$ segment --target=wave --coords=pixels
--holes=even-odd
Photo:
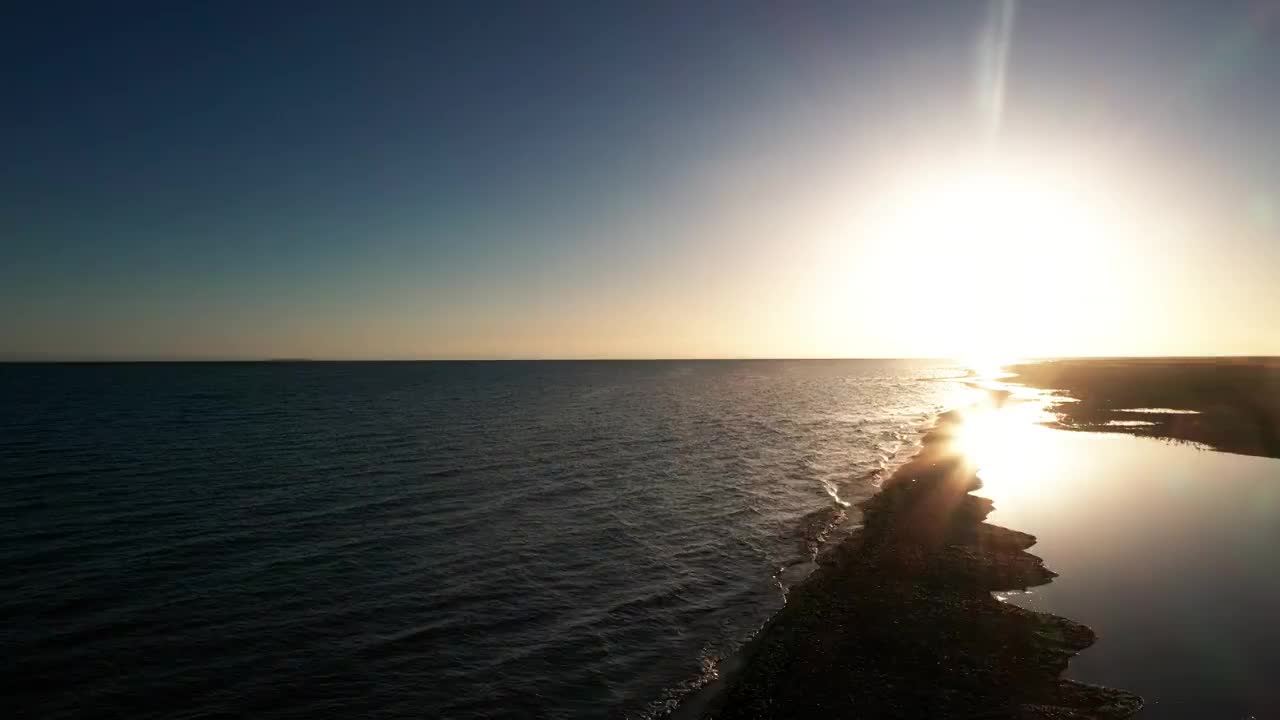
[[[16,621],[12,646],[47,683],[24,688],[17,701],[35,717],[74,717],[66,697],[94,698],[106,715],[144,706],[173,714],[154,698],[186,698],[191,713],[436,715],[453,717],[645,715],[703,686],[786,600],[786,593],[824,551],[861,520],[856,506],[915,443],[914,431],[949,389],[917,378],[947,372],[883,363],[806,363],[462,364],[291,365],[174,367],[159,375],[109,369],[65,374],[56,394],[34,379],[11,384],[0,412],[5,485],[0,491],[0,556],[11,570],[0,610]],[[91,672],[104,665],[119,669],[118,676]]]

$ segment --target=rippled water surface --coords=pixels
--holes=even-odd
[[[780,579],[857,518],[842,519],[842,505],[872,493],[879,470],[910,451],[916,429],[955,392],[958,369],[925,362],[881,361],[0,365],[0,582],[14,700],[22,714],[41,717],[314,716],[448,717],[652,715],[704,677],[783,602]]]

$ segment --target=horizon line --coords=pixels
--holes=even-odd
[[[217,357],[61,358],[0,358],[0,364],[81,364],[240,363],[280,364],[299,363],[384,363],[445,362],[712,362],[755,361],[927,361],[972,362],[964,358],[940,356],[745,356],[698,356],[684,357],[673,356],[669,357],[460,357],[384,358],[278,357],[251,358]],[[1280,355],[1236,354],[1195,354],[1191,355],[1065,355],[1012,357],[1004,365],[1026,361],[1089,359],[1280,359]]]

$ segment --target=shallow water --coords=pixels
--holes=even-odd
[[[9,702],[37,717],[251,715],[257,717],[589,717],[650,714],[705,677],[784,601],[778,579],[793,580],[820,539],[837,533],[841,507],[873,492],[876,473],[910,450],[917,429],[929,414],[951,404],[958,369],[926,363],[866,361],[782,361],[776,362],[191,364],[0,366],[0,563],[0,611],[6,619],[8,677],[18,680]]]
[[[1060,578],[1027,594],[1010,594],[1007,600],[1029,608],[1065,616],[1095,628],[1100,640],[1073,660],[1068,675],[1083,681],[1119,687],[1139,693],[1147,702],[1142,718],[1280,718],[1280,688],[1274,677],[1280,665],[1280,575],[1276,559],[1280,543],[1280,460],[1219,453],[1189,445],[1121,435],[1068,432],[1026,426],[1009,432],[1007,448],[991,446],[979,461],[985,486],[979,493],[996,500],[993,523],[1036,534],[1039,541],[1033,549]]]

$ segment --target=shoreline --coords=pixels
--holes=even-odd
[[[725,692],[749,662],[759,642],[789,603],[791,592],[809,580],[824,564],[824,557],[863,529],[864,503],[879,493],[885,483],[901,468],[913,460],[925,449],[924,439],[937,425],[940,417],[951,410],[938,410],[923,417],[919,424],[912,429],[911,454],[897,453],[888,467],[869,473],[867,477],[875,476],[874,491],[870,497],[850,502],[836,499],[837,507],[846,514],[845,518],[826,527],[824,535],[836,532],[841,526],[848,525],[838,538],[821,540],[812,550],[808,559],[782,567],[775,576],[783,595],[784,606],[767,617],[743,643],[728,656],[719,660],[708,680],[688,690],[671,705],[650,717],[662,720],[697,720],[705,715],[709,708],[719,707]],[[782,582],[782,577],[802,566],[808,566],[800,578],[788,582]],[[975,371],[971,370],[965,376],[930,381],[960,382],[975,375]],[[858,520],[849,519],[847,511],[858,513]],[[997,393],[1002,391],[980,388],[989,393]],[[821,512],[832,509],[828,507],[813,512]]]
[[[863,514],[862,526],[819,554],[817,570],[790,588],[786,603],[720,670],[719,677],[684,699],[667,718],[803,717],[846,710],[882,717],[1128,718],[1142,708],[1142,700],[1130,693],[1062,679],[1069,659],[1095,641],[1093,630],[1064,618],[1027,611],[996,599],[992,592],[1025,589],[1050,582],[1056,575],[1026,549],[1035,544],[1034,536],[985,523],[994,503],[969,493],[982,487],[974,468],[954,445],[964,411],[942,412],[922,437],[920,450],[891,473],[876,494],[858,504]]]
[[[1280,458],[1280,358],[1150,359],[1092,358],[1007,365],[1006,382],[1069,396],[1070,402],[1050,402],[1050,408],[1059,418],[1048,426],[1064,430],[1124,434],[1197,444],[1219,452]]]
[[[833,497],[834,505],[813,511],[810,515],[836,510],[843,516],[835,522],[826,524],[818,538],[805,537],[809,558],[782,567],[774,576],[783,594],[784,606],[763,621],[743,644],[728,656],[719,660],[709,680],[688,690],[671,705],[650,717],[666,720],[696,720],[704,715],[708,708],[717,706],[727,687],[748,663],[758,642],[789,602],[791,592],[804,583],[825,563],[823,557],[862,529],[863,505],[869,498],[849,502]],[[947,411],[938,411],[927,415],[910,431],[914,439],[909,444],[910,454],[897,451],[888,467],[868,473],[862,479],[877,478],[871,498],[879,493],[882,486],[900,468],[910,462],[924,450],[923,438],[936,426],[939,417]],[[803,568],[802,574],[794,580],[784,581],[784,577]],[[847,515],[850,510],[858,513],[858,519],[852,519]],[[826,537],[839,531],[839,538]],[[959,379],[947,378],[950,383]]]

